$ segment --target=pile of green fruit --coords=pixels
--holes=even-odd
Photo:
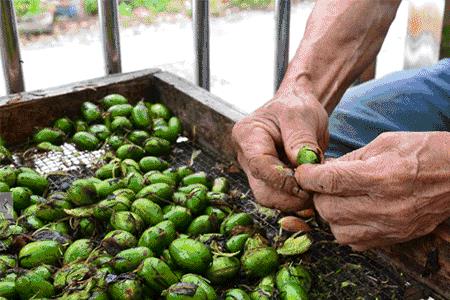
[[[307,299],[307,293],[311,285],[311,277],[301,265],[281,264],[281,253],[256,232],[251,215],[243,212],[235,212],[225,204],[228,198],[229,184],[225,177],[210,179],[205,172],[196,172],[189,166],[171,167],[164,158],[182,131],[181,122],[162,104],[141,101],[133,106],[122,95],[112,94],[100,100],[99,105],[89,102],[83,104],[81,110],[82,119],[74,121],[64,117],[55,121],[53,127],[39,130],[34,136],[36,147],[43,151],[60,151],[62,143],[69,140],[81,150],[94,150],[106,145],[115,154],[108,156],[106,163],[95,171],[95,177],[74,180],[67,190],[49,192],[49,180],[31,168],[6,165],[0,168],[0,192],[11,192],[13,201],[12,218],[7,219],[5,213],[0,220],[0,299],[43,299],[47,298],[70,299],[206,299]],[[0,138],[0,157],[3,163],[12,157]],[[249,283],[255,288],[237,288],[241,282]]]

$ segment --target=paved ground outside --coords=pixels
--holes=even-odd
[[[223,17],[211,19],[211,72],[212,76],[211,91],[244,111],[251,112],[269,99],[273,93],[274,51],[274,18],[273,11],[244,11]],[[22,56],[26,87],[28,91],[46,88],[81,80],[103,76],[104,66],[98,26],[93,29],[84,29],[74,34],[59,35],[48,39],[39,40],[22,46]],[[193,80],[193,37],[191,20],[185,17],[178,16],[149,25],[144,25],[121,29],[121,38],[123,71],[127,72],[147,68],[156,67],[170,71],[189,80]],[[378,58],[377,78],[393,71],[402,69],[407,17],[407,2],[403,1]],[[313,6],[313,2],[302,2],[292,7],[291,26],[290,55],[294,53],[302,37],[308,16]],[[0,83],[0,96],[5,94],[5,86]],[[3,72],[0,72],[0,82],[3,82]]]

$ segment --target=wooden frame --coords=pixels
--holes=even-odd
[[[184,125],[186,134],[195,140],[203,147],[213,152],[223,161],[234,161],[234,155],[231,140],[231,131],[234,123],[246,115],[219,98],[175,75],[155,69],[151,69],[130,73],[113,75],[106,77],[84,81],[50,89],[10,95],[0,98],[0,135],[4,137],[10,145],[24,143],[37,127],[49,126],[53,119],[64,116],[75,117],[79,114],[80,105],[85,101],[95,101],[110,93],[120,93],[133,101],[137,101],[144,97],[149,100],[155,99],[168,105],[176,115],[180,117]],[[434,233],[422,238],[409,242],[393,246],[375,253],[387,263],[393,264],[427,285],[445,297],[450,298],[450,232],[448,224],[442,224]]]

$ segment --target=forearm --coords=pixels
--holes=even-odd
[[[277,94],[282,94],[293,89],[302,93],[306,89],[310,90],[324,106],[330,114],[345,91],[357,77],[375,58],[380,49],[389,27],[395,16],[400,0],[375,0],[371,1],[351,0],[318,0],[308,21],[303,39],[289,67]]]

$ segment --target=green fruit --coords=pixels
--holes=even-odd
[[[133,172],[129,174],[128,174],[126,178],[127,185],[128,189],[129,189],[137,193],[138,192],[142,190],[145,186],[145,180],[143,176],[139,173],[137,172]]]
[[[126,181],[121,178],[111,178],[104,180],[96,184],[95,185],[97,196],[100,198],[104,198],[111,194],[116,190],[118,189],[125,188],[126,186]]]
[[[62,147],[54,145],[49,142],[42,142],[38,144],[37,143],[36,147],[38,150],[46,152],[50,151],[57,152],[63,152]]]
[[[160,293],[167,288],[173,284],[179,281],[179,277],[175,274],[165,262],[157,258],[153,257],[149,257],[144,260],[141,266],[138,270],[137,274],[145,280],[146,284],[156,292]]]
[[[187,208],[181,206],[173,205],[167,210],[169,211],[165,212],[164,211],[163,219],[172,221],[178,231],[185,231],[189,225],[192,221],[192,216],[190,212]]]
[[[129,104],[120,104],[112,106],[108,109],[108,111],[113,119],[114,118],[120,116],[128,117],[130,115],[133,108],[134,107]]]
[[[115,105],[124,104],[128,104],[128,100],[123,96],[119,94],[112,94],[105,96],[101,101],[101,105],[105,108],[103,109],[108,109],[113,106]]]
[[[155,170],[161,171],[165,170],[168,166],[168,162],[160,158],[153,156],[147,156],[142,158],[139,162],[140,169],[144,172]]]
[[[67,135],[69,135],[73,133],[75,129],[74,123],[68,118],[61,118],[56,120],[53,127],[60,130],[66,134]]]
[[[48,185],[48,181],[45,177],[29,172],[23,172],[25,173],[20,173],[17,177],[17,183],[15,183],[19,186],[26,187],[28,188],[36,194],[42,195],[43,193],[46,189]]]
[[[140,169],[139,165],[135,160],[131,159],[125,159],[121,161],[120,166],[122,173],[125,176],[131,173],[139,173],[140,175]]]
[[[29,271],[37,275],[46,280],[50,280],[52,276],[52,267],[50,266],[45,265],[41,265]]]
[[[194,171],[191,167],[187,166],[181,166],[176,169],[177,175],[180,180],[189,175],[193,174],[194,172]]]
[[[71,201],[74,205],[79,206],[88,205],[94,203],[97,199],[97,189],[95,184],[91,180],[87,179],[78,179],[73,182],[67,193],[67,197],[69,201]]]
[[[241,212],[243,213],[236,213],[231,215],[225,219],[222,223],[220,228],[220,232],[224,234],[230,234],[234,227],[239,226],[249,226],[253,224],[253,220],[250,214]]]
[[[113,283],[109,285],[108,289],[108,293],[111,299],[120,300],[137,300],[142,299],[143,293],[142,285],[138,280],[134,279],[123,279]]]
[[[178,136],[178,135],[182,133],[182,124],[179,118],[174,116],[168,120],[168,126],[171,131]]]
[[[52,223],[48,224],[48,228],[53,231],[58,232],[61,234],[65,235],[69,235],[70,234],[70,230],[68,224],[64,222],[61,221],[61,222]]]
[[[227,178],[223,177],[219,177],[214,180],[213,185],[211,189],[212,192],[227,193],[229,189],[229,183]]]
[[[241,233],[243,234],[240,234],[233,236],[227,240],[226,245],[227,250],[232,253],[238,252],[242,251],[247,240],[250,236],[250,235],[246,233]]]
[[[129,119],[123,116],[117,116],[119,117],[115,117],[111,123],[111,130],[114,132],[122,132],[131,130],[133,128],[132,124]]]
[[[175,192],[172,196],[172,200],[174,203],[178,205],[185,206],[187,198],[186,194],[184,193],[179,192]]]
[[[140,128],[146,129],[150,127],[152,121],[150,115],[149,111],[145,104],[141,101],[136,104],[136,105],[132,110],[131,115],[131,119],[135,127]]]
[[[180,282],[171,286],[166,290],[165,290],[163,294],[166,300],[207,300],[208,298],[206,293],[203,288],[198,285],[191,283]]]
[[[0,281],[0,297],[4,297],[4,299],[13,299],[16,293],[16,286],[15,281],[7,281],[3,280],[5,281]]]
[[[224,283],[234,278],[238,275],[240,268],[240,263],[238,259],[234,257],[218,257],[214,258],[212,263],[206,272],[207,278],[213,283]]]
[[[130,248],[137,246],[137,241],[133,234],[123,230],[114,230],[106,234],[102,241],[102,245],[109,254],[115,255],[121,251]]]
[[[196,188],[190,192],[187,196],[187,198],[185,204],[186,207],[191,210],[193,214],[197,215],[203,213],[206,208],[209,204],[209,200],[207,198],[206,193],[203,189],[197,188]]]
[[[169,249],[171,256],[178,267],[188,272],[198,273],[202,274],[207,270],[212,260],[211,252],[204,244],[192,239],[184,238],[175,240],[170,244]]]
[[[152,184],[157,183],[165,183],[171,186],[175,186],[176,185],[176,181],[173,180],[173,178],[167,175],[161,174],[163,173],[157,173],[155,172],[145,177],[145,181],[148,183]]]
[[[25,220],[25,224],[24,225],[28,228],[35,230],[41,228],[45,225],[43,221],[34,215],[30,215],[32,216],[28,216]]]
[[[133,234],[135,234],[141,232],[144,228],[144,223],[142,219],[136,214],[128,211],[121,211],[117,212],[114,212],[111,217],[110,222],[113,228],[117,230],[122,230],[127,231]]]
[[[0,169],[0,181],[4,182],[5,183],[9,186],[11,187],[15,185],[16,181],[16,174],[15,170],[11,167],[10,166],[6,166],[1,168]]]
[[[87,131],[88,129],[88,125],[85,121],[81,120],[76,120],[75,123],[75,131],[78,132],[83,131]]]
[[[22,248],[19,253],[19,263],[21,267],[26,268],[32,268],[39,265],[44,264],[54,265],[61,259],[62,255],[62,248],[60,244],[55,241],[45,240],[43,241],[38,241],[29,243]]]
[[[169,109],[163,104],[159,103],[155,103],[155,104],[150,105],[149,111],[150,109],[150,114],[154,119],[159,118],[161,118],[167,120],[170,118],[171,114]]]
[[[90,151],[95,150],[97,149],[99,145],[99,141],[96,136],[88,132],[82,131],[78,131],[80,132],[75,133],[73,137],[72,138],[72,142],[81,150],[86,150]]]
[[[299,285],[296,284],[291,282],[289,282],[283,286],[281,287],[283,288],[279,288],[280,295],[280,299],[285,300],[305,300],[309,299],[307,292]]]
[[[227,291],[225,295],[225,300],[251,300],[247,293],[240,289],[235,288]]]
[[[278,288],[282,288],[285,284],[290,283],[297,285],[301,285],[305,291],[309,291],[312,281],[311,276],[307,270],[300,265],[290,265],[281,268],[277,273],[276,278],[276,283]]]
[[[106,179],[120,176],[121,175],[121,171],[119,165],[115,163],[109,163],[104,165],[97,170],[95,174],[96,177],[103,180]]]
[[[95,136],[101,141],[105,141],[111,134],[110,130],[103,124],[95,124],[89,127],[89,132]]]
[[[205,292],[207,297],[206,299],[209,300],[216,300],[218,297],[214,289],[208,282],[206,279],[199,275],[193,274],[186,274],[182,276],[181,281],[182,282],[195,284],[201,288]]]
[[[267,275],[276,271],[278,267],[278,257],[277,253],[275,249],[270,247],[263,247],[245,251],[241,259],[242,268],[245,274],[250,277],[263,277]]]
[[[210,233],[214,231],[217,226],[217,223],[215,219],[207,215],[201,215],[193,220],[186,231],[188,235],[192,236],[196,236],[201,234]]]
[[[17,293],[21,299],[51,298],[55,295],[55,291],[53,285],[49,282],[37,274],[33,273],[34,272],[30,272],[26,274],[17,278],[15,282],[15,288]]]
[[[146,258],[154,256],[152,252],[148,247],[136,247],[134,248],[127,249],[118,253],[115,257],[113,261],[113,267],[115,271],[119,273],[123,273],[132,271],[139,266],[139,264]]]
[[[205,172],[201,171],[187,176],[182,179],[182,183],[185,187],[186,186],[193,184],[202,184],[206,186],[210,186],[210,183]]]
[[[178,134],[178,132],[174,130],[167,126],[162,125],[160,126],[154,126],[153,131],[153,135],[156,137],[158,137],[169,141],[173,143],[174,142],[176,141]]]
[[[299,165],[304,164],[315,164],[320,162],[320,160],[316,153],[312,150],[310,149],[306,146],[304,146],[304,147],[300,149],[297,155],[297,162]]]
[[[128,200],[133,201],[135,198],[135,192],[133,190],[126,188],[122,188],[124,189],[119,189],[114,191],[113,194],[116,197],[120,196],[123,197],[127,198]]]
[[[64,264],[67,264],[73,262],[77,260],[83,260],[87,258],[92,250],[93,250],[93,246],[92,242],[88,239],[80,239],[75,241],[67,248],[67,249],[64,254]]]
[[[12,162],[12,153],[4,146],[0,145],[0,163],[7,163]]]
[[[10,188],[9,185],[3,182],[0,182],[0,192],[9,192]]]
[[[140,237],[138,245],[146,247],[153,251],[157,255],[161,254],[166,247],[170,245],[170,244],[176,237],[176,232],[175,225],[170,221],[162,221],[156,225],[145,230]]]
[[[170,142],[164,139],[156,137],[152,137],[148,139],[147,139],[144,144],[144,148],[147,154],[155,156],[159,156],[169,154],[171,149],[171,145]]]
[[[63,289],[66,285],[72,285],[75,283],[82,281],[86,279],[90,276],[91,271],[89,266],[84,263],[75,263],[73,264],[65,265],[55,273],[53,282],[54,286],[57,290]]]
[[[131,206],[131,211],[140,216],[146,225],[149,226],[155,225],[163,221],[163,213],[161,207],[157,204],[145,198],[139,198],[134,201]]]
[[[84,102],[81,107],[81,112],[85,120],[89,123],[96,121],[101,119],[101,112],[98,106],[90,102]]]
[[[66,215],[63,209],[68,209],[72,208],[71,203],[63,199],[50,199],[43,203],[37,204],[37,208],[35,213],[37,217],[43,220],[48,222],[55,221],[62,218]]]
[[[38,143],[45,142],[49,142],[55,145],[61,145],[63,142],[65,134],[59,129],[43,128],[36,133],[33,138],[34,142],[38,144]]]
[[[145,141],[149,138],[150,138],[150,134],[146,131],[142,130],[137,130],[133,131],[127,136],[128,140],[137,145],[143,146]]]
[[[226,215],[221,209],[214,207],[210,206],[205,209],[205,214],[209,216],[213,216],[219,224],[225,219]]]
[[[14,256],[3,254],[4,255],[0,255],[0,263],[2,263],[8,268],[14,268],[16,264],[16,260],[15,260]]]
[[[15,187],[10,189],[10,191],[12,194],[13,204],[14,210],[19,211],[25,208],[30,205],[30,198],[33,192],[29,189],[24,187]]]
[[[270,300],[274,298],[275,294],[275,283],[274,276],[270,275],[263,278],[255,289],[251,294],[250,296],[252,300]]]
[[[161,203],[165,201],[166,200],[170,200],[172,196],[173,192],[173,190],[171,186],[165,183],[156,183],[148,186],[144,188],[136,194],[137,199],[138,198],[146,198],[156,203]]]
[[[125,138],[121,136],[115,135],[111,135],[107,140],[108,145],[110,145],[112,149],[116,150],[126,142]]]
[[[111,215],[115,212],[121,211],[125,211],[129,210],[131,202],[129,199],[123,196],[118,196],[112,199],[106,199],[99,202],[94,208],[93,214],[95,218],[105,221],[110,219]]]
[[[144,149],[136,145],[130,144],[126,144],[121,146],[116,150],[116,154],[119,159],[132,159],[136,161],[140,160],[144,155]]]

